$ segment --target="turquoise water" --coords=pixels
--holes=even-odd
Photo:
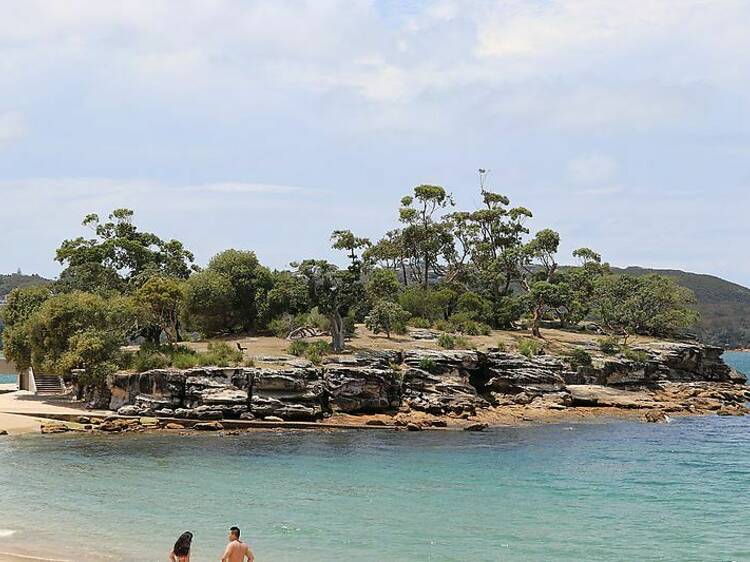
[[[17,376],[14,374],[4,374],[0,373],[0,384],[17,384]]]
[[[438,433],[346,432],[324,433],[262,432],[237,436],[32,436],[0,440],[0,551],[25,549],[80,560],[150,561],[162,559],[177,535],[188,528],[195,533],[194,561],[218,560],[227,526],[239,524],[261,561],[486,561],[745,560],[750,559],[750,439],[750,418],[708,416],[679,419],[668,425],[621,422],[494,429],[484,433]],[[106,558],[93,554],[93,543],[108,544]]]
[[[750,353],[746,352],[725,352],[722,356],[726,363],[738,370],[750,376]]]

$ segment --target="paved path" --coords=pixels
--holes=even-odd
[[[38,397],[27,391],[17,391],[0,395],[0,430],[4,430],[11,434],[39,432],[42,420],[33,417],[34,415],[61,414],[86,414],[86,412],[57,401],[51,401],[42,397]]]

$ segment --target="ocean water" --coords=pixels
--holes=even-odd
[[[17,375],[13,374],[6,374],[0,373],[0,384],[17,384]]]
[[[0,440],[0,550],[45,554],[76,561],[103,560],[144,561],[163,560],[174,540],[184,529],[195,532],[193,561],[219,559],[227,527],[238,523],[261,561],[492,561],[749,560],[750,552],[750,418],[708,416],[678,419],[668,425],[618,421],[496,429],[482,433],[448,432],[265,432],[223,437],[215,435],[29,436]],[[106,544],[104,556],[94,549]]]

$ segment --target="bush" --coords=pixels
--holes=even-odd
[[[455,349],[455,339],[452,335],[445,333],[441,333],[438,338],[437,342],[439,346],[445,349]]]
[[[407,323],[410,326],[421,329],[429,329],[432,324],[428,319],[421,317],[411,317]]]
[[[290,314],[285,314],[280,317],[270,320],[267,325],[268,330],[277,337],[283,339],[287,337],[289,333],[298,328],[305,325],[306,317],[305,315],[294,316]]]
[[[315,327],[324,332],[328,332],[330,329],[330,321],[327,316],[319,312],[318,307],[314,307],[307,316],[306,326],[307,325]]]
[[[650,356],[647,352],[639,350],[635,350],[627,347],[623,347],[620,352],[623,357],[628,360],[639,363],[644,363],[650,360]]]
[[[146,349],[141,349],[133,355],[133,369],[138,372],[143,372],[155,369],[162,369],[170,366],[171,361],[168,356],[160,352],[153,351]]]
[[[200,356],[202,365],[207,365],[223,367],[233,366],[241,364],[243,360],[243,354],[239,349],[231,347],[227,342],[209,342],[208,347],[208,351]]]
[[[320,340],[311,342],[300,340],[294,340],[290,345],[288,349],[288,353],[299,357],[303,356],[310,361],[316,364],[321,364],[323,356],[327,355],[331,350],[331,346],[329,342]]]
[[[410,315],[410,313],[401,308],[398,304],[385,300],[380,300],[375,304],[366,318],[365,323],[368,329],[377,334],[385,332],[388,339],[391,333],[402,334],[406,332],[406,322]]]
[[[421,359],[419,364],[419,368],[430,373],[434,373],[438,367],[435,362],[432,358],[426,357]]]
[[[576,369],[582,366],[592,366],[592,359],[590,354],[586,351],[582,349],[574,349],[568,357],[569,365],[570,363],[571,368]]]
[[[448,331],[457,332],[469,335],[490,335],[492,329],[488,325],[481,322],[478,322],[472,318],[470,313],[464,312],[460,312],[450,316],[447,327]]]
[[[492,312],[492,304],[474,292],[469,291],[464,293],[458,298],[457,305],[457,309],[459,313],[467,314],[472,319],[478,321],[483,321],[491,318]]]
[[[517,348],[519,352],[529,358],[540,354],[543,349],[543,344],[537,340],[529,338],[524,338],[519,340],[517,344]]]
[[[506,352],[508,351],[508,347],[506,343],[502,341],[498,341],[496,344],[497,351],[500,352]]]
[[[287,350],[289,354],[299,357],[303,356],[308,346],[308,343],[302,340],[293,340],[290,344]]]
[[[607,337],[599,341],[599,348],[602,353],[606,355],[616,355],[620,350],[620,346],[616,338],[611,337]]]
[[[464,336],[459,335],[454,337],[454,341],[456,349],[472,349],[474,348],[468,338]]]
[[[200,359],[198,355],[194,353],[177,353],[172,356],[171,361],[172,366],[178,369],[187,369],[192,368],[198,366]]]
[[[304,357],[316,365],[322,363],[322,358],[330,352],[331,348],[330,343],[323,341],[315,341],[309,344],[308,344],[304,353]]]

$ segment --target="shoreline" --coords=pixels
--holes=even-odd
[[[73,562],[68,559],[45,557],[7,552],[0,552],[0,562]]]
[[[79,412],[74,416],[90,418],[91,424],[82,424],[76,421],[59,419],[73,414],[48,414],[0,413],[0,429],[8,429],[8,436],[74,433],[88,435],[130,433],[156,433],[186,436],[208,433],[218,433],[224,435],[235,435],[260,431],[380,431],[480,431],[496,428],[516,428],[571,423],[606,423],[614,421],[628,421],[646,423],[654,421],[667,422],[669,418],[717,415],[744,415],[744,410],[729,414],[720,414],[720,409],[710,409],[691,411],[682,409],[669,411],[663,406],[634,408],[630,407],[602,406],[572,407],[561,410],[543,407],[535,407],[515,405],[486,409],[469,418],[446,416],[436,416],[421,412],[390,414],[337,414],[321,422],[275,422],[227,420],[219,420],[220,427],[208,431],[191,427],[187,422],[201,424],[199,420],[185,420],[108,415],[89,415],[84,411]],[[105,416],[111,422],[120,423],[120,428],[113,431],[96,429],[96,422],[104,423]],[[646,414],[665,414],[665,418],[648,419]],[[167,427],[171,424],[178,424],[182,427]]]

